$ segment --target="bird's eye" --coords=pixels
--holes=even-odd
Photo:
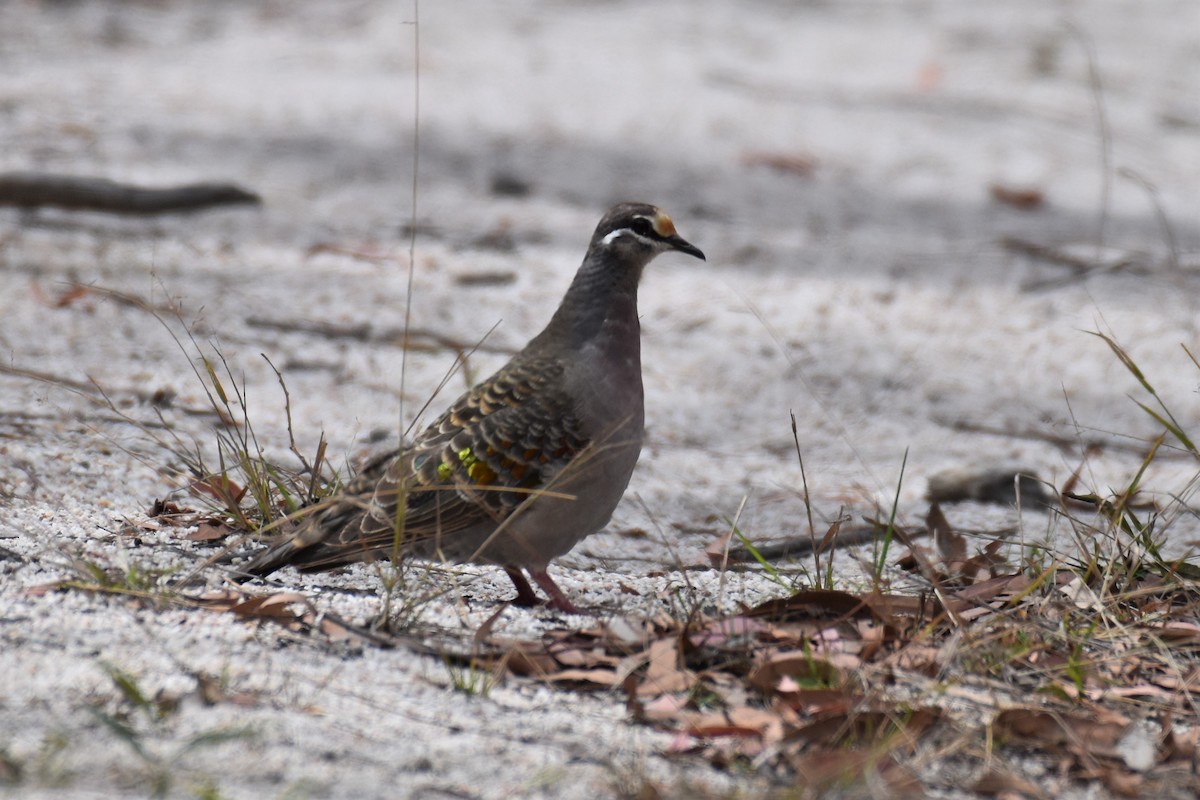
[[[649,220],[643,217],[636,217],[631,226],[632,231],[639,235],[649,237],[653,235],[653,229]]]

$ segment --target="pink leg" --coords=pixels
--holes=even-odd
[[[524,576],[518,568],[510,566],[505,566],[504,569],[514,584],[517,590],[517,595],[513,604],[524,607],[532,607],[541,605],[542,601],[538,597]]]
[[[581,614],[580,610],[572,604],[550,576],[547,571],[543,570],[528,570],[534,580],[546,593],[549,597],[551,606],[566,613]]]

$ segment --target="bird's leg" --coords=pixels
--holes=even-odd
[[[559,610],[566,613],[579,614],[584,613],[571,603],[546,570],[529,570],[531,576],[534,580],[546,593],[550,599],[550,605]]]
[[[504,569],[516,587],[517,595],[513,604],[524,607],[531,607],[540,605],[542,601],[538,597],[524,576],[518,568],[511,566],[505,566]]]

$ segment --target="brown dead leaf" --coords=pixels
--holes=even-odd
[[[207,521],[200,523],[196,531],[186,534],[184,538],[189,541],[203,542],[220,541],[234,532],[229,526],[222,523],[215,525]]]
[[[746,151],[741,158],[742,165],[751,167],[762,166],[778,171],[806,177],[813,173],[818,163],[817,159],[810,154],[798,153],[788,154],[763,151]]]
[[[1164,716],[1160,752],[1163,761],[1181,761],[1192,763],[1196,759],[1200,737],[1200,728],[1192,727],[1184,733],[1179,732],[1174,726],[1172,717],[1169,713]]]
[[[1035,210],[1044,204],[1045,196],[1041,189],[1030,187],[1016,187],[994,183],[989,188],[990,195],[996,201],[1021,210]]]
[[[543,680],[554,683],[584,684],[594,686],[608,688],[620,684],[621,680],[616,671],[612,669],[566,669],[546,675]]]
[[[1035,798],[1042,798],[1046,796],[1038,786],[1013,772],[993,763],[988,770],[979,778],[971,788],[975,792],[988,795],[1009,795],[1014,792],[1017,796]]]
[[[69,584],[70,582],[66,580],[58,580],[50,582],[27,587],[22,590],[22,595],[28,597],[40,597],[53,592],[59,591]]]
[[[35,281],[31,286],[33,295],[39,302],[52,308],[62,309],[74,305],[80,300],[91,297],[94,290],[90,287],[78,283],[74,283],[56,297],[49,297]],[[91,306],[84,310],[91,311]]]
[[[729,560],[729,547],[734,532],[734,528],[728,528],[705,547],[704,553],[712,566],[718,568],[723,568]]]
[[[883,660],[883,664],[907,671],[932,677],[937,675],[941,668],[940,659],[940,652],[938,648],[913,642],[903,647]]]
[[[515,642],[506,655],[506,662],[509,670],[516,675],[538,678],[542,678],[551,675],[560,669],[558,662],[539,645],[529,646],[524,646]]]
[[[187,599],[201,607],[216,611],[227,611],[248,599],[248,594],[231,589],[218,589],[204,592],[200,595],[190,596]]]
[[[966,560],[967,550],[967,543],[965,538],[954,531],[937,502],[931,504],[925,520],[926,528],[933,537],[943,564],[949,565],[954,562],[960,562]]]
[[[952,595],[953,599],[964,601],[963,610],[972,605],[980,605],[991,602],[995,598],[1007,598],[1016,595],[1028,588],[1032,581],[1028,576],[1022,574],[997,576],[968,586],[957,591]],[[1002,603],[996,603],[991,606],[998,609]]]
[[[761,738],[761,732],[755,728],[738,725],[730,722],[722,716],[710,715],[688,727],[686,732],[690,735],[697,738],[736,737],[750,737]]]
[[[474,646],[477,649],[483,646],[488,640],[495,625],[498,620],[508,608],[509,603],[501,603],[498,607],[478,628],[472,638]]]
[[[926,594],[910,596],[872,592],[862,595],[862,599],[880,622],[892,622],[898,617],[909,617],[920,619],[932,612],[940,610],[940,605],[932,598]]]
[[[1193,667],[1185,675],[1181,675],[1174,671],[1156,674],[1151,678],[1151,682],[1166,689],[1174,690],[1182,692],[1187,691],[1193,692],[1200,691],[1200,668]]]
[[[824,715],[789,733],[788,740],[826,746],[849,747],[869,746],[876,748],[885,744],[891,747],[911,747],[921,734],[941,719],[941,710],[931,707],[926,707],[909,712],[887,711],[865,711]]]
[[[732,617],[718,619],[705,625],[695,632],[689,635],[687,641],[692,648],[718,648],[723,647],[746,648],[751,646],[760,633],[765,633],[768,629],[767,624],[746,616],[741,615]]]
[[[155,499],[146,515],[151,518],[168,517],[175,517],[195,513],[188,509],[180,507],[175,501]]]
[[[284,619],[293,620],[298,617],[297,611],[288,607],[294,604],[309,605],[308,599],[304,594],[289,592],[282,592],[274,594],[259,596],[251,596],[247,599],[231,607],[229,611],[238,615],[247,617],[279,620]]]
[[[845,689],[808,689],[788,686],[786,677],[781,683],[775,702],[779,704],[775,710],[789,709],[803,714],[805,718],[847,714],[853,709],[860,706],[863,701],[862,696]]]
[[[920,574],[936,585],[941,585],[950,581],[951,577],[947,572],[937,569],[934,564],[935,560],[930,549],[922,545],[913,545],[910,549],[899,557],[896,562],[898,567],[904,570]],[[950,568],[955,568],[951,563]]]
[[[310,622],[318,631],[326,636],[331,641],[340,641],[352,638],[356,633],[344,625],[341,620],[332,617],[327,615],[322,614]]]
[[[209,706],[224,703],[246,707],[259,706],[260,698],[256,693],[248,692],[230,691],[219,678],[201,672],[195,676],[197,683],[197,694],[203,704]]]
[[[652,718],[662,719],[679,714],[688,707],[689,701],[686,695],[665,694],[644,703],[644,708],[648,716]]]
[[[1112,712],[1096,711],[1096,718],[1090,719],[1077,714],[1059,713],[1023,708],[1002,710],[992,725],[999,736],[1009,736],[1016,740],[1037,745],[1053,750],[1064,750],[1079,756],[1119,758],[1118,744],[1130,724],[1128,719]]]
[[[332,242],[322,241],[311,245],[305,253],[305,257],[309,258],[326,253],[346,256],[353,259],[380,263],[400,261],[400,257],[396,254],[379,249],[374,243],[368,243],[360,247],[348,246]]]
[[[723,713],[707,714],[688,726],[688,732],[693,736],[705,738],[719,736],[752,736],[767,744],[778,742],[782,739],[783,731],[778,714],[762,709],[740,706]]]
[[[1126,770],[1113,765],[1106,767],[1100,771],[1099,777],[1106,787],[1118,795],[1125,797],[1142,797],[1142,788],[1144,781],[1144,776],[1138,773]]]
[[[219,475],[213,475],[202,480],[194,481],[191,485],[191,489],[200,493],[205,494],[221,502],[227,502],[240,503],[247,490],[227,477]]]
[[[1172,645],[1200,642],[1200,625],[1184,620],[1170,620],[1160,624],[1150,626],[1150,630]]]
[[[786,678],[792,681],[793,691],[802,687],[813,688],[830,688],[841,684],[841,676],[838,670],[827,662],[802,652],[773,653],[754,668],[747,677],[748,683],[755,688],[768,694],[780,691],[780,682]]]
[[[601,667],[615,667],[622,661],[621,657],[609,654],[603,648],[595,647],[593,648],[573,648],[554,651],[553,656],[558,663],[565,667],[587,669]]]
[[[647,670],[638,689],[638,693],[642,696],[686,691],[697,683],[697,675],[681,666],[682,662],[679,650],[679,640],[675,635],[653,642],[647,650],[648,662]]]
[[[817,749],[790,756],[789,761],[796,774],[796,785],[804,787],[811,796],[821,797],[838,790],[838,794],[844,793],[848,787],[872,787],[872,796],[882,796],[895,800],[924,797],[924,792],[919,781],[909,770],[898,763],[894,756],[867,751]]]
[[[815,589],[800,591],[788,597],[775,599],[764,602],[747,612],[747,616],[756,617],[764,617],[774,622],[816,619],[832,620],[847,617],[869,615],[873,610],[863,597],[836,590]]]
[[[1102,700],[1106,698],[1137,698],[1149,701],[1156,701],[1168,707],[1181,699],[1177,692],[1171,691],[1152,684],[1144,683],[1139,683],[1126,686],[1116,685],[1103,687],[1097,694],[1097,699]]]

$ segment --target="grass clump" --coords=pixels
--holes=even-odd
[[[145,692],[132,674],[112,664],[101,664],[117,691],[116,710],[111,712],[98,706],[88,707],[92,716],[133,754],[139,763],[145,786],[151,796],[157,798],[169,796],[181,773],[192,773],[187,764],[188,757],[198,751],[231,742],[244,741],[255,737],[255,731],[249,726],[216,727],[186,736],[178,743],[168,747],[161,743],[172,738],[171,721],[178,710],[176,699],[166,696],[152,697]],[[190,776],[198,795],[206,797],[220,797],[217,785],[210,776]]]

